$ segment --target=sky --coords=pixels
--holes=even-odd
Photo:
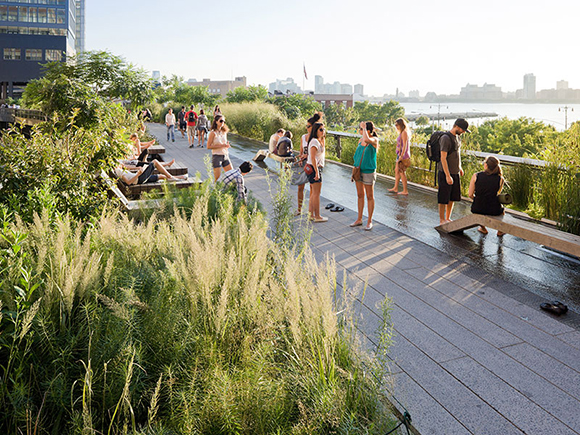
[[[580,89],[580,66],[578,24],[580,0],[539,0],[417,0],[405,2],[388,0],[285,0],[261,0],[205,2],[186,0],[175,2],[152,0],[88,0],[86,8],[86,50],[107,50],[148,71],[158,70],[165,76],[177,75],[185,78],[223,80],[246,75],[248,83],[267,85],[277,79],[292,78],[302,87],[304,64],[307,72],[306,89],[314,89],[314,75],[321,75],[326,83],[364,84],[364,94],[378,96],[419,89],[421,96],[430,91],[440,94],[458,94],[465,84],[496,84],[505,92],[523,88],[523,74],[532,73],[536,76],[537,90],[555,88],[557,80],[567,80],[572,88]]]

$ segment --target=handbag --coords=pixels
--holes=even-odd
[[[305,164],[304,169],[304,173],[305,171],[306,175],[312,175],[310,174],[314,173],[314,167],[310,164]]]
[[[509,205],[513,203],[513,199],[511,194],[507,193],[502,193],[498,195],[498,199],[501,205]]]
[[[364,147],[362,155],[358,166],[354,166],[352,170],[351,178],[351,182],[361,181],[361,170],[360,166],[361,166],[364,155],[365,150],[366,152],[366,147]]]

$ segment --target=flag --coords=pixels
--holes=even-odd
[[[305,78],[308,79],[307,72],[305,66],[305,64],[303,64],[304,74]]]

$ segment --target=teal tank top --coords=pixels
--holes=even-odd
[[[362,146],[360,141],[354,154],[353,162],[354,166],[357,166],[361,160],[362,156],[361,173],[372,173],[376,172],[377,164],[377,151],[375,147],[369,144],[365,147]]]

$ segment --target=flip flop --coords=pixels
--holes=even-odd
[[[549,312],[553,314],[558,316],[567,312],[568,311],[568,307],[560,302],[558,301],[554,301],[552,302],[542,303],[540,306],[541,309]]]
[[[344,207],[341,206],[337,206],[329,211],[334,212],[340,212],[344,211]]]
[[[328,203],[330,204],[327,204],[325,208],[328,210],[329,209],[331,209],[335,207],[336,206],[332,203]]]

